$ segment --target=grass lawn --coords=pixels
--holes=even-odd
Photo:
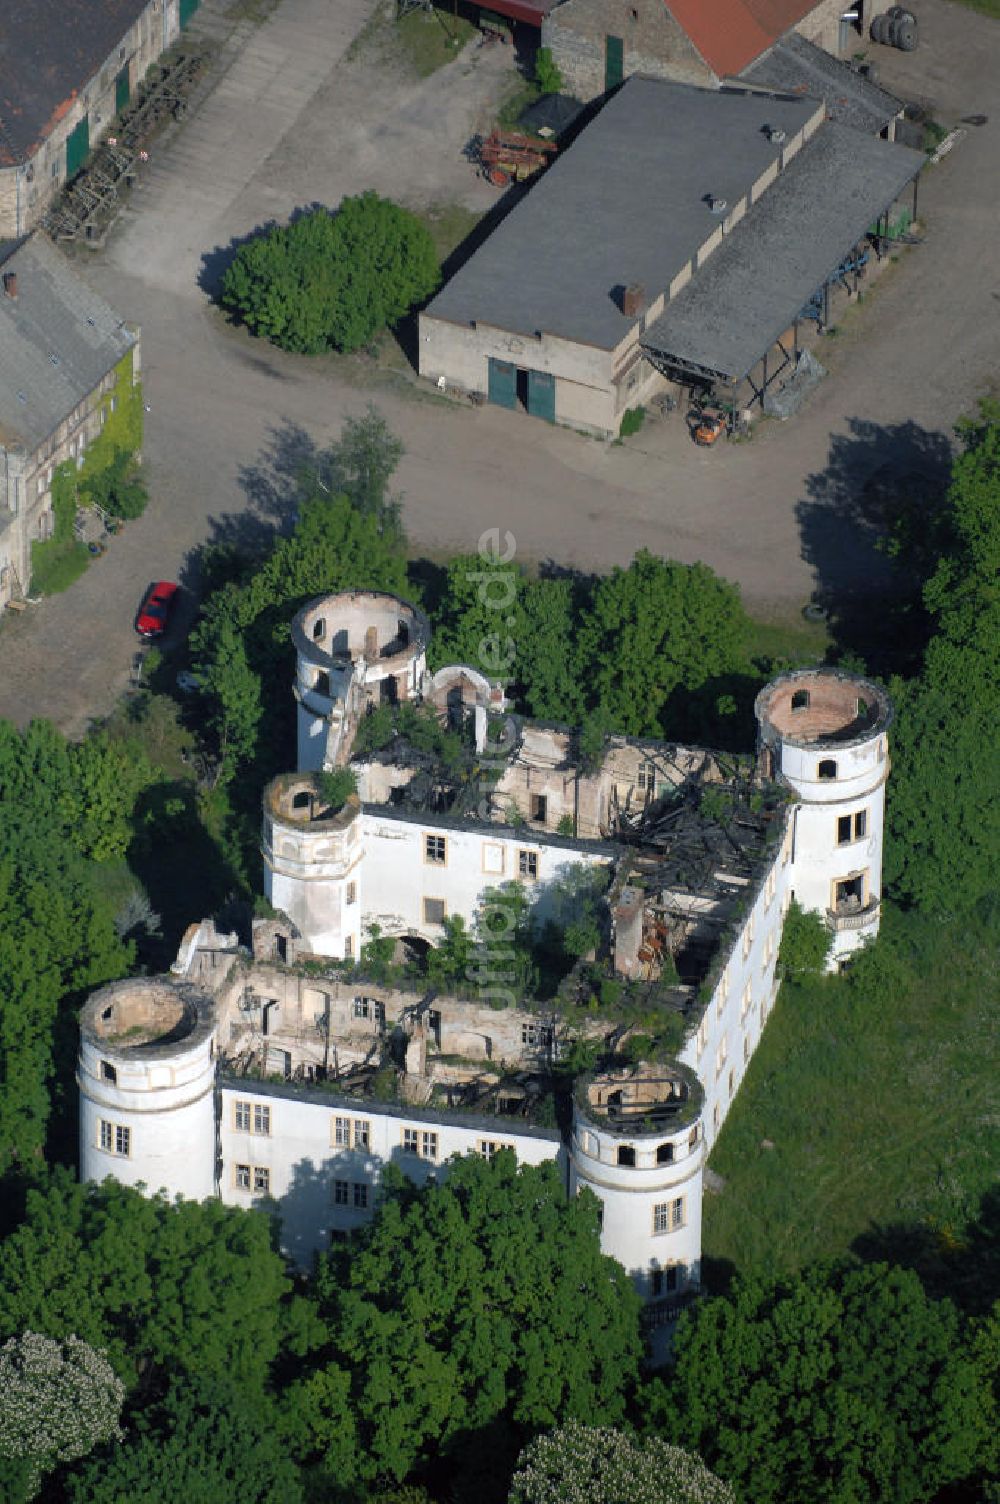
[[[425,78],[454,59],[478,30],[471,23],[436,7],[432,14],[421,11],[412,11],[398,21],[381,9],[368,23],[352,44],[347,54],[348,61],[355,57],[375,53],[383,63],[395,62],[414,77]]]
[[[438,259],[442,262],[468,237],[482,216],[476,212],[456,203],[433,204],[417,212],[417,216],[425,225],[433,239]]]
[[[790,667],[809,666],[823,662],[832,640],[825,624],[808,622],[799,614],[783,614],[765,619],[752,619],[746,645],[747,655],[753,659],[785,660]]]
[[[855,1250],[866,1256],[913,1263],[927,1276],[952,1254],[961,1254],[967,1228],[976,1222],[982,1198],[993,1186],[1000,1157],[1000,1120],[996,1084],[1000,1070],[1000,1040],[993,1003],[1000,936],[996,919],[976,926],[932,922],[888,908],[876,951],[855,966],[854,979],[826,978],[785,986],[710,1161],[726,1182],[722,1193],[705,1197],[703,1246],[708,1261],[726,1261],[740,1270],[786,1271]]]
[[[1000,0],[955,0],[955,3],[960,3],[973,10],[990,17],[1000,19]]]
[[[86,546],[72,537],[68,539],[53,538],[32,543],[32,573],[29,594],[51,595],[66,590],[85,572],[91,557]]]

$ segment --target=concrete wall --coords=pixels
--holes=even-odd
[[[564,77],[566,91],[586,101],[605,93],[605,39],[610,34],[623,40],[623,76],[639,73],[710,87],[718,81],[661,0],[577,0],[564,0],[542,22],[542,45],[549,47]]]
[[[82,119],[89,116],[89,135],[92,149],[107,132],[115,116],[115,82],[118,72],[127,64],[132,95],[148,69],[179,35],[178,0],[151,0],[92,78],[80,80],[76,94],[67,101],[53,101],[55,116],[48,134],[24,165],[0,169],[0,238],[22,235],[39,223],[49,205],[66,181],[66,141]]]

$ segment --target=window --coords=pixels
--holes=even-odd
[[[676,1230],[684,1225],[685,1199],[681,1197],[668,1202],[654,1204],[653,1221],[653,1229],[655,1234],[666,1233]]]
[[[549,1026],[533,1024],[522,1024],[521,1032],[522,1046],[527,1048],[544,1049],[550,1049],[553,1043],[553,1028]]]
[[[425,863],[440,865],[446,864],[447,858],[447,840],[445,836],[431,835],[425,835]]]
[[[728,1093],[731,1100],[733,1096],[735,1087],[735,1073],[733,1069],[730,1068],[728,1080]]]
[[[344,1206],[348,1205],[348,1181],[335,1178],[333,1185],[334,1199],[334,1204]]]
[[[852,821],[850,815],[844,815],[837,818],[837,844],[841,845],[849,843],[852,837]]]
[[[655,793],[656,771],[654,763],[647,761],[640,764],[637,776],[637,784],[639,789],[651,793]]]
[[[707,1039],[708,1025],[707,1020],[703,1018],[698,1028],[696,1042],[697,1055],[700,1057],[704,1050],[707,1043]]]
[[[750,1054],[750,1040],[749,1035],[744,1035],[743,1040],[743,1057],[745,1066],[749,1062]]]
[[[547,796],[538,794],[534,794],[530,796],[530,817],[533,822],[545,823],[547,812]]]
[[[620,1166],[631,1167],[635,1167],[636,1157],[635,1148],[630,1145],[620,1145],[617,1150],[617,1164]]]
[[[344,946],[344,955],[345,959],[353,959],[354,955],[354,936],[349,934],[345,937]]]
[[[247,1164],[237,1164],[235,1167],[234,1178],[234,1182],[237,1189],[245,1190],[249,1190],[251,1186],[251,1167]]]
[[[417,1129],[403,1129],[403,1148],[405,1152],[416,1154],[419,1153],[419,1137]]]
[[[837,778],[837,764],[835,760],[831,759],[822,759],[818,765],[818,778],[821,780],[831,780]]]
[[[99,1141],[101,1149],[121,1156],[128,1157],[131,1151],[131,1129],[127,1127],[102,1120],[100,1124]]]
[[[235,1130],[249,1132],[251,1128],[251,1111],[249,1102],[237,1100],[234,1105],[234,1124]]]
[[[446,916],[446,906],[444,900],[431,898],[423,898],[423,910],[424,922],[429,925],[436,925],[443,924]]]
[[[314,641],[322,640],[325,634],[325,619],[319,618],[314,621],[312,628],[312,636]]]
[[[309,792],[305,791],[300,791],[293,794],[292,806],[294,810],[303,809],[309,807],[311,800],[311,796]]]
[[[266,1195],[270,1193],[270,1172],[269,1168],[263,1167],[253,1167],[253,1191],[258,1194],[264,1194]]]
[[[674,1156],[674,1147],[672,1143],[666,1142],[658,1146],[656,1152],[656,1164],[662,1164],[672,1163]]]
[[[754,935],[754,917],[752,914],[743,932],[743,956],[745,960],[752,946]]]
[[[371,1017],[371,1013],[370,1000],[363,997],[356,997],[353,1001],[353,1017],[360,1019],[367,1019]]]
[[[805,690],[797,690],[792,694],[791,701],[791,711],[796,712],[808,708],[810,699],[809,691]]]
[[[718,1133],[720,1125],[720,1108],[718,1103],[716,1103],[713,1110],[713,1128],[715,1133]]]
[[[434,1132],[403,1128],[403,1147],[404,1151],[425,1159],[436,1161],[438,1157],[438,1134]]]
[[[253,1133],[263,1135],[271,1135],[271,1110],[269,1106],[255,1103],[254,1108]]]
[[[856,841],[862,839],[866,836],[867,830],[867,811],[863,810],[855,813],[854,818],[854,837]]]
[[[729,982],[730,974],[728,965],[724,970],[718,986],[717,1009],[718,1015],[721,1017],[728,999],[729,991]]]
[[[520,850],[518,854],[518,865],[520,877],[532,880],[538,879],[538,855],[534,851]]]
[[[684,1224],[685,1218],[685,1201],[683,1197],[679,1197],[674,1199],[671,1203],[671,1225],[673,1229],[681,1228]]]
[[[356,1182],[353,1185],[353,1204],[355,1209],[367,1209],[368,1205],[368,1184]]]
[[[354,1127],[354,1145],[356,1149],[368,1149],[370,1146],[370,1122],[367,1120],[355,1120]]]
[[[837,820],[837,845],[847,844],[853,840],[857,841],[865,838],[867,833],[867,810],[856,811],[853,817],[849,815],[840,816]]]
[[[752,999],[752,984],[748,981],[744,988],[741,1003],[741,1021],[745,1019],[751,1007]]]
[[[505,865],[504,856],[504,849],[500,844],[493,842],[484,842],[482,848],[482,872],[492,875],[503,875]]]
[[[346,885],[345,900],[346,905],[353,905],[356,901],[357,894],[356,891],[356,883],[352,881]]]
[[[698,1143],[700,1134],[699,1126],[696,1124],[690,1131],[688,1143],[689,1150],[693,1150]]]
[[[113,1065],[106,1061],[101,1060],[101,1078],[115,1084],[117,1081],[117,1070]]]
[[[728,1054],[727,1036],[724,1034],[717,1048],[715,1071],[717,1079],[721,1075],[726,1063]]]
[[[479,1140],[477,1144],[477,1152],[483,1157],[490,1160],[498,1153],[502,1150],[514,1151],[514,1144],[488,1140]]]
[[[347,1117],[335,1116],[334,1121],[334,1143],[336,1147],[349,1148],[351,1143],[351,1120]]]

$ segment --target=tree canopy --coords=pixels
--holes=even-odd
[[[988,1402],[979,1372],[964,1344],[957,1312],[950,1302],[929,1300],[916,1274],[879,1264],[836,1271],[818,1269],[775,1283],[738,1281],[730,1295],[706,1300],[681,1318],[675,1338],[676,1366],[665,1380],[655,1379],[647,1396],[650,1427],[678,1444],[697,1450],[720,1475],[759,1504],[797,1499],[840,1504],[923,1504],[946,1485],[967,1478],[977,1466],[988,1429]]]
[[[30,1496],[42,1474],[61,1462],[74,1460],[89,1453],[96,1444],[121,1435],[118,1425],[125,1389],[103,1354],[71,1335],[60,1343],[30,1330],[0,1346],[0,1457],[24,1465],[25,1494]]]
[[[566,1419],[599,1413],[620,1420],[639,1362],[638,1301],[625,1270],[600,1253],[596,1203],[589,1195],[567,1200],[556,1166],[518,1167],[512,1154],[501,1152],[488,1162],[474,1155],[451,1163],[446,1181],[417,1190],[392,1166],[382,1172],[383,1204],[375,1221],[341,1258],[334,1250],[320,1265],[315,1283],[330,1339],[319,1363],[289,1391],[294,1447],[332,1478],[365,1480],[383,1474],[396,1480],[504,1421],[516,1435]]]
[[[731,1488],[712,1474],[698,1458],[655,1437],[639,1438],[609,1427],[590,1427],[573,1422],[535,1439],[522,1452],[511,1485],[508,1504],[591,1504],[704,1504],[736,1504]]]
[[[440,283],[440,269],[432,237],[424,224],[414,214],[372,192],[344,199],[335,214],[321,208],[299,214],[286,226],[272,226],[240,247],[223,277],[221,302],[240,316],[250,329],[288,350],[315,355],[331,347],[353,352],[428,297]]]

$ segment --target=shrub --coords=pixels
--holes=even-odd
[[[546,47],[540,47],[536,55],[534,73],[534,81],[542,95],[558,93],[562,90],[564,83],[563,75],[554,60],[551,50]]]
[[[645,407],[641,405],[627,409],[622,418],[620,426],[620,437],[625,438],[634,434],[642,428],[645,417]]]
[[[316,776],[321,797],[330,807],[330,812],[335,813],[342,809],[349,797],[357,793],[357,779],[351,768],[342,767],[329,771],[323,770]]]
[[[321,209],[303,214],[286,227],[275,226],[241,247],[223,279],[221,303],[238,314],[252,331],[291,351],[314,354],[332,347],[347,352],[358,349],[429,296],[440,283],[440,270],[431,234],[414,214],[370,192],[344,200],[335,215]]]

